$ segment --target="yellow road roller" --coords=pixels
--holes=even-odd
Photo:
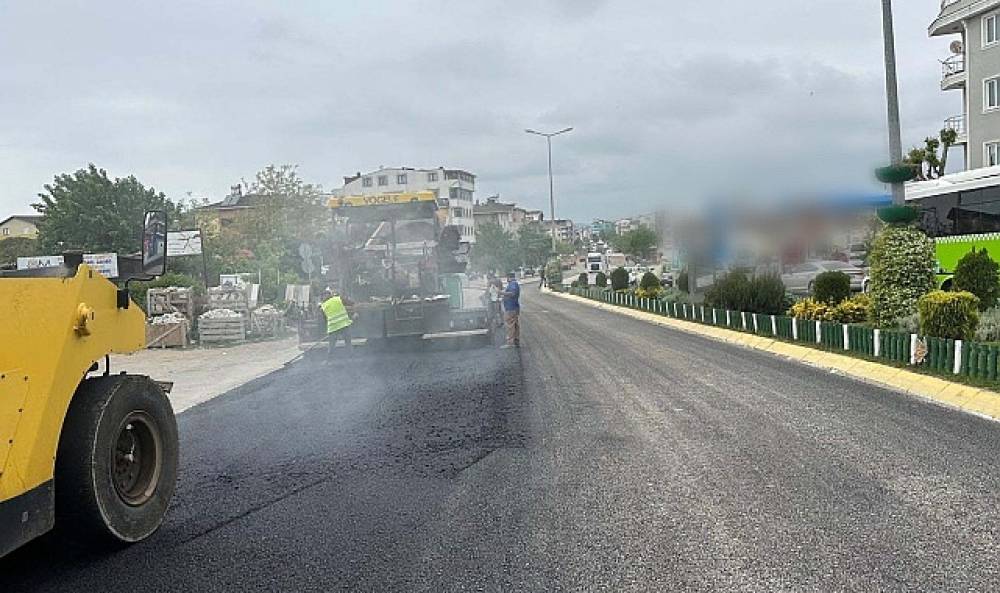
[[[76,539],[113,546],[138,542],[154,533],[162,522],[174,492],[178,465],[178,440],[176,422],[164,386],[150,378],[110,368],[110,355],[137,351],[145,347],[145,314],[129,299],[129,281],[153,278],[165,272],[167,224],[164,212],[148,212],[143,225],[141,257],[119,259],[119,286],[83,262],[80,254],[65,254],[62,266],[0,273],[0,556],[55,528]]]

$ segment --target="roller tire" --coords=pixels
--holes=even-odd
[[[65,420],[56,458],[55,485],[56,529],[73,539],[111,548],[141,541],[154,533],[162,523],[175,489],[178,466],[178,439],[176,422],[172,408],[162,388],[148,377],[136,375],[117,375],[83,380],[74,397]]]

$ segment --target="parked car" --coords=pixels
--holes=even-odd
[[[859,292],[863,290],[866,274],[864,270],[845,262],[825,260],[823,261],[810,261],[787,266],[782,276],[782,280],[788,290],[794,294],[812,294],[816,277],[823,272],[832,271],[841,271],[850,277],[852,291]]]

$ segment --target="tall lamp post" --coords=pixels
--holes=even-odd
[[[893,206],[903,206],[905,202],[905,183],[907,175],[901,168],[902,160],[901,126],[900,121],[894,40],[892,7],[891,0],[881,0],[884,50],[885,73],[890,166],[886,168],[887,172],[881,176],[882,180],[890,182],[891,186]],[[890,168],[896,171],[895,176],[889,172]]]
[[[545,137],[547,141],[548,155],[548,169],[550,201],[550,209],[552,236],[552,248],[555,252],[557,243],[556,226],[556,221],[554,209],[554,196],[552,166],[552,156],[551,139],[556,136],[572,131],[573,127],[568,127],[557,132],[547,133],[540,132],[530,129],[524,130],[527,133]]]

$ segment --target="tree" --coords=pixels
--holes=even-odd
[[[0,266],[10,266],[15,265],[18,257],[25,257],[39,255],[38,240],[28,237],[11,237],[0,241]]]
[[[641,226],[623,234],[613,234],[609,236],[609,244],[616,250],[626,254],[644,257],[648,255],[650,251],[658,245],[658,237],[655,231],[645,226]]]
[[[149,210],[165,210],[171,223],[178,219],[179,209],[161,193],[152,188],[147,188],[134,177],[110,179],[106,171],[92,164],[71,174],[62,174],[55,177],[53,183],[44,185],[45,192],[38,195],[40,201],[31,205],[43,216],[38,225],[39,231],[38,242],[39,250],[45,254],[55,254],[68,249],[80,249],[91,252],[135,253],[141,250],[140,237],[144,213]]]
[[[517,245],[523,265],[530,267],[538,267],[543,265],[551,255],[551,236],[547,233],[537,224],[524,224],[517,231]]]
[[[954,289],[960,291],[966,291],[978,297],[979,301],[978,306],[980,310],[985,310],[994,306],[1000,296],[1000,265],[992,259],[985,248],[978,250],[974,248],[959,260],[956,266],[953,279]]]
[[[944,175],[946,171],[948,154],[949,150],[957,141],[957,133],[954,129],[944,128],[939,133],[938,138],[930,137],[925,138],[925,147],[913,147],[904,159],[904,163],[913,166],[917,172],[917,180],[924,180],[933,179]],[[939,157],[938,153],[939,149],[941,153]]]
[[[474,269],[483,272],[494,272],[505,273],[516,268],[519,262],[519,255],[516,242],[511,234],[495,223],[484,223],[477,228],[476,235],[476,242],[472,249],[470,262]]]

